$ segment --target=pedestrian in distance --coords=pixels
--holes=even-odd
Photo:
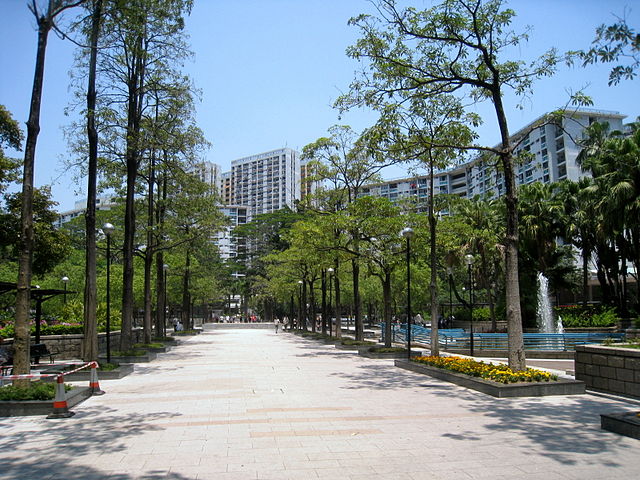
[[[277,335],[279,327],[280,323],[280,319],[276,317],[274,321],[275,332]]]

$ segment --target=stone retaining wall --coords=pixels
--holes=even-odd
[[[81,344],[84,336],[81,334],[70,334],[66,335],[44,335],[40,337],[40,342],[45,344],[50,352],[58,352],[53,359],[58,360],[68,360],[81,358]],[[116,351],[119,347],[120,337],[120,331],[110,332],[111,342],[111,349]],[[98,333],[98,342],[99,352],[106,353],[106,333]],[[143,340],[143,332],[141,328],[137,328],[132,331],[133,343],[141,343]],[[3,345],[13,345],[13,339],[6,339]],[[35,343],[35,338],[31,337],[31,344]],[[48,360],[47,358],[40,361]]]
[[[619,347],[581,345],[575,347],[575,378],[584,381],[587,388],[614,394],[620,394],[640,398],[640,349],[635,349]]]

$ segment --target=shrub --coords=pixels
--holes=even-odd
[[[406,348],[400,347],[381,347],[375,346],[370,348],[369,347],[368,351],[374,353],[398,353],[407,352]]]
[[[159,343],[138,343],[133,345],[134,350],[135,349],[140,349],[159,348],[163,348],[165,344]]]
[[[109,363],[106,362],[99,364],[98,370],[106,372],[108,371],[112,371],[118,368],[119,367],[119,363]]]
[[[0,401],[21,401],[38,400],[43,401],[54,400],[56,383],[45,383],[38,381],[30,383],[29,387],[18,387],[11,385],[0,388]],[[71,386],[65,384],[65,391],[71,390]]]
[[[491,321],[490,311],[489,307],[475,307],[473,310],[473,317],[474,321]],[[462,321],[469,321],[469,308],[459,308],[454,311],[453,315],[456,319]]]
[[[74,324],[59,324],[57,325],[45,325],[41,326],[41,335],[54,335],[77,334],[83,334],[83,325]],[[35,328],[32,328],[32,333],[35,333]]]
[[[346,338],[341,341],[342,345],[349,346],[361,346],[374,345],[374,342],[356,340],[348,338]]]
[[[116,351],[112,352],[113,356],[117,356],[115,357],[122,356],[141,357],[147,354],[148,353],[144,350],[136,349],[129,349],[131,350],[123,351]]]
[[[601,306],[589,306],[585,307],[577,305],[570,306],[561,306],[554,309],[555,313],[562,319],[562,323],[564,327],[575,328],[586,327],[600,327],[600,328],[612,326],[619,320],[614,307]]]

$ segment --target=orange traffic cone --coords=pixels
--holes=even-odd
[[[69,412],[68,405],[66,399],[66,395],[64,385],[64,375],[58,375],[57,380],[56,391],[55,398],[53,404],[53,412],[46,418],[51,419],[68,418],[74,415],[75,412]]]
[[[97,371],[98,364],[94,361],[91,366],[90,381],[90,385],[89,385],[92,395],[102,395],[106,393],[102,390],[101,390],[99,385]]]

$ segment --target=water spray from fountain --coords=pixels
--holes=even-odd
[[[540,271],[537,276],[538,284],[537,309],[536,308],[538,332],[543,333],[562,333],[564,332],[561,320],[559,317],[555,322],[549,294],[549,281]]]

